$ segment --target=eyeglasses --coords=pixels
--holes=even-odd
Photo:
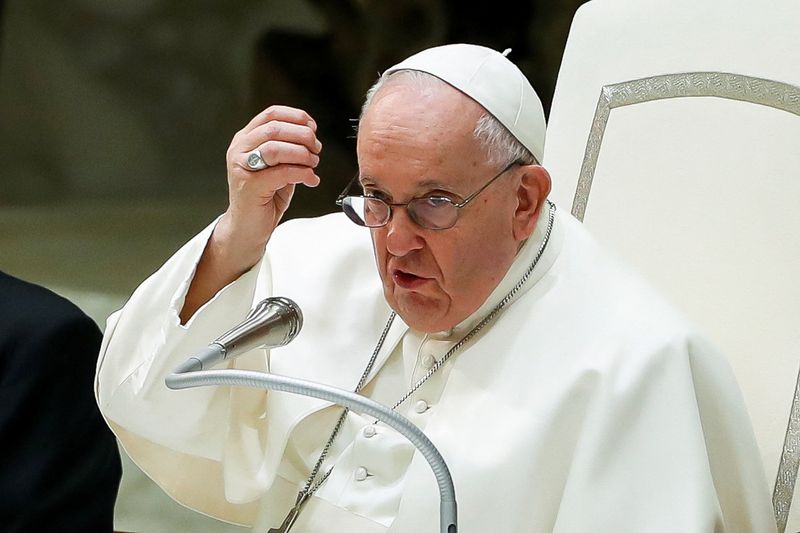
[[[358,175],[353,179],[337,199],[336,203],[353,222],[361,226],[375,228],[384,226],[390,221],[393,207],[406,207],[409,216],[415,223],[424,228],[434,230],[443,230],[453,227],[457,221],[460,210],[468,204],[490,185],[506,172],[516,165],[521,164],[521,161],[514,161],[507,166],[487,182],[478,190],[458,204],[449,198],[441,196],[431,196],[415,198],[405,203],[392,203],[374,196],[354,195],[346,194],[357,181]]]

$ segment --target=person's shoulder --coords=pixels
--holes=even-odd
[[[93,321],[79,308],[67,299],[40,285],[23,280],[0,271],[0,323],[5,325],[3,329],[25,330],[32,329],[53,328],[65,324],[81,324],[94,325]]]
[[[562,221],[565,227],[565,241],[557,271],[562,294],[562,313],[571,313],[588,319],[586,326],[595,336],[613,340],[618,345],[635,345],[641,348],[641,352],[656,351],[664,346],[686,344],[703,335],[697,325],[672,301],[649,280],[597,241],[591,233],[579,222],[570,216],[565,216]]]
[[[369,230],[352,223],[342,212],[309,219],[294,219],[281,224],[270,238],[265,264],[269,274],[272,290],[295,299],[309,316],[314,305],[319,305],[320,312],[329,314],[331,302],[346,300],[351,303],[363,297],[362,305],[372,305],[382,299],[382,287],[376,264]]]
[[[306,218],[297,218],[285,221],[276,228],[274,236],[280,237],[286,235],[314,240],[325,240],[330,237],[349,238],[357,238],[369,234],[368,230],[353,223],[342,213],[337,212],[316,217]]]
[[[320,257],[326,257],[330,258],[359,256],[372,257],[371,239],[369,230],[353,223],[342,213],[333,213],[313,218],[299,218],[286,221],[278,226],[270,239],[268,249],[283,251],[289,249],[297,253],[308,252]]]

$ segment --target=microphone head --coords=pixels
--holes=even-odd
[[[286,345],[294,339],[302,328],[303,316],[299,306],[289,298],[281,297],[269,297],[259,302],[250,312],[245,320],[241,323],[222,335],[214,342],[222,346],[226,353],[225,358],[231,358],[256,348],[272,348]]]

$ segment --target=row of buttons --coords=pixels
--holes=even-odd
[[[354,473],[354,479],[359,482],[366,480],[369,475],[368,470],[363,466],[357,468]],[[365,438],[370,438],[374,437],[377,433],[377,428],[371,424],[366,426],[363,430],[363,434]]]
[[[427,369],[431,369],[437,362],[437,360],[432,354],[428,353],[423,356],[421,360],[423,367]],[[422,414],[426,412],[430,407],[428,403],[424,400],[418,400],[413,407],[413,411],[418,414]]]
[[[357,468],[354,473],[354,479],[359,482],[367,479],[370,475],[367,469],[363,466]],[[414,411],[419,414],[425,413],[430,407],[428,403],[424,400],[418,400],[414,406]],[[363,434],[365,438],[371,438],[378,434],[375,425],[371,424],[363,427]]]
[[[366,480],[370,475],[369,471],[364,467],[362,466],[355,469],[354,474],[355,481],[360,482]],[[430,407],[426,400],[418,400],[413,407],[413,411],[418,414],[424,414]],[[426,354],[421,361],[423,366],[428,369],[432,368],[437,362],[436,358],[430,354]],[[372,438],[378,433],[374,423],[363,427],[363,434],[365,438]]]

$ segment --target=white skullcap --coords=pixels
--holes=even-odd
[[[386,73],[402,70],[412,70],[426,72],[444,81],[462,92],[477,102],[504,125],[533,155],[538,161],[542,161],[545,140],[546,124],[541,101],[525,76],[505,55],[486,47],[468,44],[451,44],[426,49],[389,68]]]

